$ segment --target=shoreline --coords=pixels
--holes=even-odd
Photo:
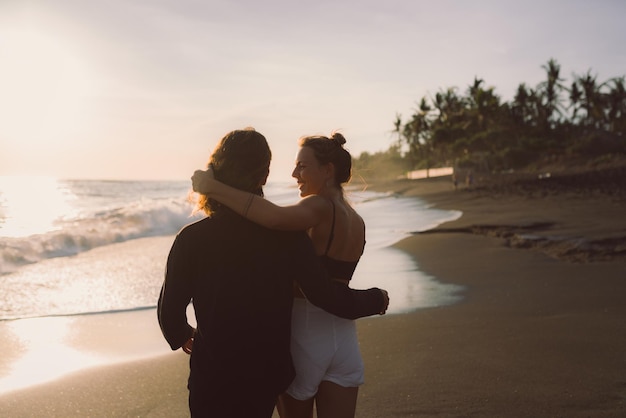
[[[157,328],[155,306],[132,309],[10,318],[0,321],[0,341],[13,341],[14,350],[0,361],[0,395],[62,378],[69,374],[87,369],[147,358],[170,351]],[[354,288],[369,288],[377,285],[380,278],[393,273],[394,281],[386,284],[386,289],[396,295],[389,307],[387,314],[401,314],[422,307],[454,303],[459,297],[457,288],[440,284],[433,278],[418,272],[413,257],[389,245],[407,235],[408,228],[371,241],[354,281]],[[120,260],[120,253],[133,255],[131,263],[143,258],[142,265],[156,265],[165,261],[167,250],[174,237],[170,236],[127,241],[111,246],[100,247],[68,259],[56,259],[31,267],[30,275],[42,275],[57,268],[61,268],[66,276],[89,269],[91,264],[104,258],[105,262],[120,266],[126,261]],[[423,204],[411,202],[412,198],[406,198],[404,204],[393,213],[400,214],[410,212],[421,213]],[[63,287],[57,297],[50,298],[54,303],[72,293]],[[51,356],[56,360],[54,366],[48,363]],[[17,287],[20,281],[18,275],[13,281]],[[189,308],[188,316],[193,319],[193,309]],[[419,222],[414,222],[416,228],[424,228]],[[434,215],[429,214],[419,219],[429,219]],[[151,268],[153,275],[157,276],[155,268]],[[152,254],[148,260],[144,253]],[[389,238],[395,234],[395,240]],[[28,267],[24,274],[28,276]],[[162,257],[154,256],[161,253]],[[123,335],[123,341],[118,340]]]
[[[0,338],[5,356],[0,364],[0,405],[2,397],[20,390],[28,390],[41,384],[46,384],[86,370],[160,356],[170,351],[162,337],[156,319],[156,308],[82,315],[40,317],[9,320],[0,322]]]
[[[400,181],[375,186],[376,191],[389,190],[405,196],[416,196],[439,208],[463,211],[461,218],[409,237],[395,245],[415,257],[420,270],[442,281],[467,286],[465,298],[459,303],[442,308],[418,311],[403,320],[416,330],[402,346],[419,351],[411,354],[382,348],[373,355],[376,359],[392,353],[404,357],[395,363],[398,368],[414,363],[413,375],[402,372],[394,375],[374,362],[377,379],[388,375],[388,388],[377,390],[377,398],[385,400],[386,407],[379,407],[377,413],[358,415],[368,417],[392,415],[391,410],[399,416],[618,417],[626,415],[626,362],[622,359],[626,348],[626,308],[622,298],[626,291],[626,217],[625,180],[608,193],[591,190],[552,189],[548,194],[540,189],[546,184],[529,179],[519,188],[508,182],[503,185],[496,179],[485,179],[485,184],[455,190],[449,178],[436,178],[418,181]],[[379,338],[393,340],[393,325],[401,320],[394,319],[375,331]],[[359,401],[364,411],[376,410],[376,403],[364,405],[362,396]],[[519,236],[528,242],[524,245],[511,245]],[[395,393],[393,387],[402,388],[406,398]],[[372,369],[372,361],[366,362],[366,369]]]
[[[551,248],[539,247],[515,248],[507,244],[506,237],[516,235],[562,236],[569,239],[612,240],[619,249],[619,237],[626,234],[623,204],[604,197],[559,193],[541,197],[476,189],[454,191],[450,179],[399,181],[374,186],[378,189],[418,197],[442,209],[462,210],[463,216],[424,233],[416,233],[394,245],[414,257],[420,270],[437,278],[440,282],[465,286],[464,299],[452,305],[422,309],[409,313],[360,319],[357,323],[366,372],[366,383],[360,388],[357,416],[363,418],[395,416],[418,417],[500,416],[515,417],[617,417],[626,415],[626,307],[622,300],[626,290],[626,264],[618,255],[602,261],[590,256],[570,260]],[[177,351],[156,357],[78,372],[56,381],[0,396],[0,415],[19,417],[126,416],[159,417],[188,416],[186,381],[188,371],[187,356]],[[477,225],[494,225],[505,231],[503,235],[473,228]],[[547,223],[549,228],[536,228]]]

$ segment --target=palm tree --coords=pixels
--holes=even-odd
[[[576,82],[580,85],[582,96],[580,101],[581,107],[585,112],[582,122],[583,126],[587,128],[601,128],[603,117],[603,99],[601,91],[603,84],[598,85],[597,80],[597,76],[591,74],[591,70],[588,70],[587,73],[582,76],[576,76]]]
[[[521,83],[518,87],[511,106],[514,119],[524,130],[528,130],[537,126],[541,107],[541,99],[536,91],[527,87],[525,83]]]
[[[397,113],[396,112],[396,117],[394,121],[394,128],[393,132],[397,134],[397,146],[401,148],[402,140],[402,119],[401,114]]]
[[[429,118],[429,115],[432,110],[432,108],[428,103],[426,97],[422,97],[419,104],[418,109],[418,113],[422,115],[423,115],[424,119],[428,122]]]
[[[571,123],[575,125],[577,124],[578,111],[580,110],[581,103],[583,95],[582,91],[579,89],[577,81],[571,83],[571,87],[569,91],[570,107],[572,110],[571,119]]]
[[[405,158],[411,161],[414,169],[418,165],[430,167],[433,161],[442,162],[451,157],[471,157],[481,150],[481,155],[488,155],[496,165],[512,161],[524,164],[548,151],[557,153],[568,149],[568,140],[580,142],[571,151],[586,149],[594,144],[597,138],[611,138],[626,141],[626,76],[613,78],[601,84],[590,70],[581,75],[573,74],[572,84],[566,88],[560,74],[561,66],[552,58],[541,67],[546,71],[546,78],[533,89],[521,82],[511,103],[502,102],[493,87],[486,88],[483,79],[475,77],[464,96],[458,94],[455,87],[440,90],[428,100],[422,98],[409,121],[404,124],[400,115],[396,114],[393,132],[397,134],[399,143],[408,148]]]
[[[547,130],[554,127],[554,123],[558,121],[558,117],[555,121],[556,114],[562,115],[561,109],[562,109],[560,94],[564,87],[562,84],[563,79],[560,78],[560,66],[552,57],[542,68],[547,72],[547,80],[539,84],[539,93],[543,100],[541,101],[542,119],[540,122]]]
[[[514,122],[519,125],[523,126],[526,124],[527,120],[529,101],[529,93],[525,83],[519,84],[511,106],[511,112]]]
[[[609,124],[609,131],[623,135],[626,133],[626,99],[625,76],[621,77],[617,77],[608,81],[613,84],[607,95],[607,117]]]
[[[436,93],[433,105],[438,112],[437,119],[440,123],[451,123],[452,119],[459,116],[462,112],[464,107],[464,100],[457,95],[455,86]]]
[[[484,130],[484,117],[483,106],[484,108],[483,97],[485,92],[481,86],[485,80],[476,78],[475,76],[473,84],[469,86],[468,91],[468,97],[469,111],[474,114],[469,116],[474,119],[475,125],[475,129],[480,130]]]
[[[481,90],[481,86],[484,82],[484,80],[479,78],[475,77],[472,85],[470,85],[468,89],[470,105],[472,105],[476,107],[478,107],[479,97],[479,93],[482,89]]]
[[[474,82],[468,89],[469,97],[467,101],[469,105],[469,118],[474,120],[476,131],[484,131],[492,125],[496,124],[499,116],[500,106],[500,99],[495,93],[493,87],[485,89],[481,87],[484,81],[475,77]]]

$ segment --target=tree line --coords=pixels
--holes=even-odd
[[[533,87],[520,83],[511,102],[503,101],[493,87],[486,87],[484,80],[477,77],[462,95],[455,86],[439,90],[435,95],[422,97],[413,113],[406,119],[397,113],[393,125],[394,141],[387,151],[372,154],[365,152],[355,159],[355,171],[365,173],[394,175],[411,170],[445,166],[490,171],[498,171],[522,169],[540,162],[565,156],[573,156],[593,159],[626,154],[626,85],[624,76],[613,77],[601,83],[591,69],[582,74],[573,74],[573,80],[568,85],[561,76],[561,68],[556,60],[552,59],[542,66],[546,74],[545,80]]]

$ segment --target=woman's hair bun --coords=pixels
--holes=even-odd
[[[341,146],[346,143],[346,139],[345,138],[341,133],[337,132],[333,132],[330,139],[334,141],[338,146]]]

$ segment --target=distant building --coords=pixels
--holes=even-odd
[[[406,178],[411,179],[421,179],[426,178],[447,176],[452,175],[454,171],[453,167],[444,167],[440,168],[436,168],[417,170],[406,173]]]

